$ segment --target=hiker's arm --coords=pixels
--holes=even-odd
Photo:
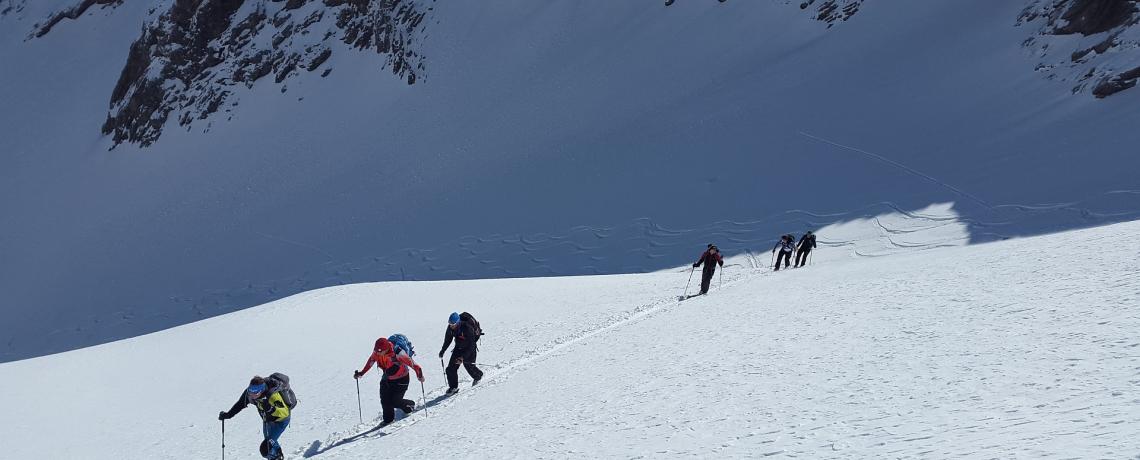
[[[439,355],[441,358],[443,355],[451,344],[452,343],[453,335],[452,329],[449,326],[445,333],[445,339]]]
[[[246,393],[244,389],[242,394],[238,401],[233,405],[229,411],[223,413],[225,419],[231,418],[243,410],[249,403],[247,399]]]
[[[358,372],[357,376],[362,376],[368,372],[372,366],[372,365],[376,360],[375,353],[369,356],[369,358],[362,370]]]

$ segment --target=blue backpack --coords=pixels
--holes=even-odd
[[[392,344],[394,348],[402,350],[410,357],[414,357],[414,348],[410,340],[402,334],[395,334],[388,338],[388,339]]]

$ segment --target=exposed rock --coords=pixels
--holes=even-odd
[[[1079,33],[1086,36],[1109,31],[1124,25],[1132,19],[1133,14],[1138,12],[1134,2],[1118,0],[1074,0],[1060,18],[1066,22],[1054,30],[1054,34],[1061,35]]]
[[[863,0],[823,0],[819,5],[813,18],[814,19],[827,23],[829,28],[837,21],[845,21],[851,18],[858,10]],[[800,4],[800,9],[806,9],[816,3],[817,0],[808,0]]]
[[[121,4],[123,0],[83,0],[76,5],[68,9],[53,14],[43,25],[37,24],[34,28],[33,36],[37,38],[41,37],[50,32],[52,28],[64,19],[77,19],[87,11],[92,6],[97,4],[99,5],[115,7]]]
[[[425,69],[423,57],[418,53],[418,43],[424,31],[419,27],[430,10],[422,5],[426,0],[175,0],[169,10],[146,27],[142,35],[131,47],[127,62],[111,95],[110,112],[102,129],[115,143],[132,142],[146,147],[158,139],[171,114],[175,112],[178,125],[185,126],[207,119],[234,96],[234,85],[250,87],[272,73],[274,84],[282,84],[303,72],[312,72],[323,66],[331,56],[337,39],[355,49],[373,49],[382,56],[394,75],[413,84]],[[331,69],[326,68],[322,76],[327,76]]]
[[[1137,79],[1140,79],[1140,66],[1112,77],[1107,77],[1098,83],[1092,90],[1093,95],[1098,98],[1103,98],[1120,91],[1134,87],[1137,83]]]
[[[1041,23],[1036,33],[1022,44],[1039,61],[1035,68],[1047,75],[1047,79],[1075,82],[1074,93],[1091,92],[1095,97],[1102,98],[1136,85],[1136,77],[1128,77],[1133,70],[1120,71],[1132,68],[1140,57],[1140,30],[1136,27],[1140,20],[1140,8],[1135,0],[1036,0],[1018,16],[1017,26],[1038,22]],[[1057,60],[1064,55],[1064,61]]]
[[[19,13],[23,11],[25,4],[27,0],[0,0],[0,18],[4,18],[11,14]]]

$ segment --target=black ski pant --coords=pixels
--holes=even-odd
[[[774,269],[779,271],[781,259],[783,259],[785,269],[789,266],[791,262],[791,251],[784,251],[780,250],[777,255]]]
[[[702,272],[701,290],[699,294],[704,294],[708,292],[714,272],[715,272],[715,268],[712,269],[706,268]]]
[[[458,369],[460,365],[457,361],[462,357],[462,365],[473,380],[480,380],[483,376],[483,372],[476,367],[477,350],[472,350],[464,356],[458,354],[453,350],[446,372],[449,388],[454,389],[458,388]]]
[[[394,380],[386,378],[383,379],[380,386],[380,395],[383,411],[383,423],[391,423],[395,417],[395,409],[398,408],[407,413],[414,411],[415,401],[403,399],[406,392],[409,386],[410,378],[410,372],[409,374]]]
[[[809,253],[812,252],[810,248],[806,249],[800,248],[797,253],[795,263],[795,267],[799,267],[806,264],[808,260]],[[802,261],[800,260],[802,256]]]

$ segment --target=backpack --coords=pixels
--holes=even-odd
[[[395,334],[388,338],[388,339],[396,349],[402,350],[410,357],[414,357],[414,348],[410,340],[404,334]]]
[[[472,325],[475,332],[474,342],[478,342],[480,337],[484,334],[479,323],[471,314],[467,312],[460,313],[460,321],[468,322]]]
[[[296,407],[298,400],[289,385],[289,377],[281,373],[273,373],[266,379],[267,383],[267,387],[269,387],[280,394],[287,407],[292,411]]]

